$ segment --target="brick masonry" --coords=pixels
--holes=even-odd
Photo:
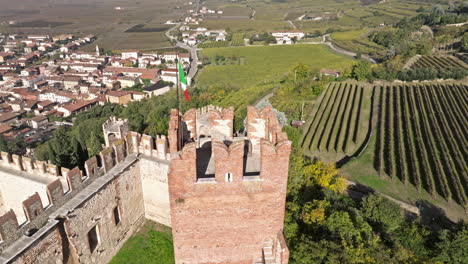
[[[287,264],[289,253],[282,234],[289,156],[291,146],[270,108],[259,110],[248,108],[246,136],[235,137],[233,133],[233,110],[210,106],[201,109],[191,109],[181,116],[177,110],[171,111],[168,136],[151,137],[128,131],[127,120],[112,118],[102,126],[107,144],[98,157],[93,157],[84,163],[84,170],[59,168],[47,162],[40,162],[28,158],[1,153],[0,168],[0,210],[0,263],[107,263],[118,251],[123,244],[140,226],[146,218],[172,227],[176,264],[247,264],[258,263]],[[90,247],[89,233],[94,227],[97,231],[97,244],[94,250]],[[15,193],[24,186],[27,196],[15,197]],[[200,169],[200,158],[206,162],[204,170]],[[199,152],[202,145],[208,147]],[[252,173],[252,161],[256,166]]]

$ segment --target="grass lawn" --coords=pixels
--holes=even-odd
[[[174,257],[172,239],[169,228],[160,225],[152,222],[148,221],[140,230],[130,237],[130,238],[123,246],[114,258],[110,262],[110,264],[169,264],[175,262]]]
[[[303,63],[309,66],[311,70],[317,72],[323,68],[340,70],[349,67],[354,63],[353,59],[332,52],[328,47],[321,45],[305,45],[259,46],[261,47],[241,47],[215,48],[202,50],[200,55],[211,60],[218,55],[226,57],[230,57],[234,56],[241,58],[239,63],[224,65],[208,65],[200,72],[196,82],[199,87],[214,85],[223,86],[233,85],[242,88],[265,83],[278,82],[283,75],[289,73],[299,63]]]

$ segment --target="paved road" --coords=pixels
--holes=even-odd
[[[290,21],[286,21],[293,29],[297,29],[297,28],[293,22],[289,20]]]
[[[350,51],[342,49],[336,46],[332,43],[332,40],[330,34],[327,34],[323,36],[324,43],[323,44],[327,45],[333,50],[336,52],[349,56],[355,57],[357,54],[357,53]],[[367,55],[364,55],[364,53],[361,57],[366,60],[367,60],[372,63],[377,63],[374,59]]]
[[[190,82],[189,84],[190,84],[197,73],[198,71],[198,63],[197,46],[189,46],[177,40],[177,38],[173,37],[170,33],[181,25],[181,23],[178,23],[178,24],[171,28],[167,31],[165,33],[166,37],[172,41],[176,41],[176,46],[187,50],[190,52],[191,56],[190,56],[192,59],[189,72],[187,76]]]

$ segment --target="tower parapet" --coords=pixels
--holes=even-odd
[[[234,137],[233,132],[233,109],[223,109],[211,107],[199,110],[190,110],[181,118],[178,126],[185,137],[182,149],[172,156],[169,172],[169,189],[171,209],[171,216],[176,263],[252,263],[262,258],[264,241],[267,237],[272,239],[272,245],[282,244],[275,253],[282,255],[279,259],[287,257],[287,250],[277,234],[282,232],[284,215],[289,156],[292,144],[288,140],[271,108],[265,108],[259,111],[249,107],[246,123],[247,137]]]

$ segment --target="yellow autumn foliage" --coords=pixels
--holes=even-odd
[[[345,190],[346,186],[346,182],[344,178],[338,175],[338,171],[333,164],[326,164],[320,161],[318,161],[313,164],[309,165],[304,168],[304,173],[307,178],[312,180],[318,185],[324,188],[330,189],[335,192],[341,192]]]

